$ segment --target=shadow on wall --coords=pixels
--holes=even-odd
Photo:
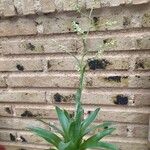
[[[0,150],[7,150],[3,147],[5,146],[0,145]]]

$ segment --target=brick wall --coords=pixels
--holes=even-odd
[[[89,20],[75,13],[73,5],[78,4],[88,11],[91,7],[95,8],[93,16],[97,21],[98,26],[93,26],[88,42],[90,53],[87,59],[94,54],[98,46],[107,44],[108,41],[114,40],[116,44],[112,47],[106,48],[102,59],[88,61],[88,68],[85,83],[86,88],[83,95],[83,102],[85,105],[85,115],[97,107],[101,106],[101,112],[94,124],[107,120],[113,121],[117,129],[113,134],[104,140],[117,144],[121,150],[148,150],[148,138],[150,106],[150,46],[150,5],[149,0],[101,0],[95,4],[92,0],[1,0],[0,5],[0,103],[0,145],[5,145],[7,150],[42,150],[48,148],[48,144],[25,129],[30,125],[45,126],[32,118],[35,116],[41,116],[46,121],[50,120],[58,125],[54,109],[54,105],[60,105],[68,110],[73,114],[73,100],[76,88],[78,84],[78,75],[74,59],[66,54],[59,48],[59,44],[65,46],[68,51],[73,53],[80,57],[80,52],[83,45],[71,28],[71,22],[73,19],[79,22],[85,30],[88,29]],[[110,21],[117,22],[112,26],[108,25]]]

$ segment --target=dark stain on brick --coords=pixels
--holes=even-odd
[[[140,61],[136,62],[135,68],[137,69],[141,68],[144,69],[145,67],[144,66],[144,62],[143,61]]]
[[[131,22],[130,18],[126,17],[123,17],[123,26],[125,26],[125,27],[130,25],[131,23]]]
[[[26,110],[25,112],[21,114],[21,117],[34,117],[34,116],[30,111]]]
[[[54,96],[54,98],[55,102],[59,102],[58,103],[62,102],[66,102],[71,101],[75,99],[75,95],[74,94],[66,96],[61,95],[58,93],[57,92]]]
[[[48,69],[52,67],[51,62],[49,60],[48,62],[47,66],[48,64]]]
[[[111,64],[110,62],[105,59],[100,59],[102,60],[95,59],[97,60],[88,60],[88,65],[91,70],[104,69],[106,69],[107,66]]]
[[[16,137],[11,133],[10,134],[10,140],[14,142],[15,140],[16,142]]]
[[[35,46],[33,44],[29,43],[27,44],[26,45],[27,49],[30,49],[31,51],[35,50]]]
[[[88,111],[87,114],[90,115],[92,111]]]
[[[110,38],[106,38],[108,39],[104,39],[103,42],[104,44],[108,44],[114,39]]]
[[[72,28],[67,28],[70,33],[71,29]]]
[[[23,65],[17,64],[16,67],[19,71],[24,71],[24,66]]]
[[[54,96],[54,98],[55,102],[59,102],[60,104],[61,100],[62,102],[63,96],[58,93],[57,92]]]
[[[119,105],[127,105],[128,103],[128,97],[123,95],[117,95],[116,97],[116,101],[115,99],[114,104]]]
[[[134,77],[140,78],[141,78],[141,77],[137,75]]]
[[[27,150],[22,148],[20,149],[18,150]]]
[[[22,136],[20,136],[20,140],[21,139],[23,143],[27,143],[27,140]]]
[[[112,76],[105,78],[105,80],[117,82],[121,82],[121,79],[125,79],[129,77],[125,76],[122,76],[124,77],[118,76]]]
[[[5,110],[8,114],[12,114],[12,112],[10,108],[8,107],[6,107]]]
[[[111,76],[107,78],[104,78],[109,81],[120,82],[121,82],[121,76]]]
[[[93,81],[92,78],[89,78],[86,82],[86,86],[92,86],[93,85]]]
[[[94,26],[97,26],[99,24],[99,20],[98,17],[93,17],[93,22]]]

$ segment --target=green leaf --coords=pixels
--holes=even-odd
[[[62,110],[58,107],[56,105],[56,110],[58,117],[60,123],[63,130],[65,134],[66,139],[68,135],[68,130],[70,123],[63,110]]]
[[[36,119],[39,121],[43,123],[44,124],[48,125],[49,127],[54,129],[55,131],[63,136],[64,136],[64,133],[60,130],[62,129],[60,129],[54,125],[51,124],[46,122],[41,119]]]
[[[73,121],[70,125],[69,129],[69,133],[70,141],[71,139],[74,143],[78,142],[78,139],[79,141],[81,136],[80,133],[81,135],[80,128],[80,123],[79,125],[78,121]]]
[[[74,143],[71,141],[66,143],[62,142],[60,143],[59,146],[59,150],[76,150],[78,148],[76,148]]]
[[[98,108],[93,112],[83,121],[82,126],[82,131],[84,131],[95,119],[100,109],[101,108]]]
[[[27,128],[30,130],[35,133],[39,136],[46,140],[48,142],[52,144],[56,147],[58,148],[59,143],[61,142],[61,138],[59,137],[55,134],[47,130],[40,128],[35,128],[37,127],[33,128],[35,127],[31,128]]]
[[[103,128],[108,127],[113,124],[110,122],[103,122],[105,123],[95,126],[93,126],[87,129],[83,132],[83,136],[86,136],[84,135],[88,134],[93,131],[97,129],[101,128],[105,129]]]
[[[87,148],[94,143],[97,142],[107,135],[111,134],[115,129],[116,128],[110,128],[108,129],[107,129],[98,133],[97,134],[92,136],[92,137],[89,138],[85,141],[84,142],[81,146],[83,149],[86,148]]]
[[[69,113],[65,110],[63,110],[65,115],[70,122],[72,118],[70,117]]]

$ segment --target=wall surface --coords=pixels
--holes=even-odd
[[[6,150],[42,150],[48,148],[48,144],[25,129],[30,125],[45,126],[34,120],[33,116],[40,116],[47,121],[51,118],[51,122],[58,124],[54,109],[54,105],[60,105],[69,110],[71,115],[73,112],[73,101],[75,90],[78,84],[78,75],[75,62],[73,58],[69,56],[60,49],[60,44],[66,47],[66,50],[75,54],[80,57],[80,53],[83,45],[72,29],[71,24],[72,20],[76,20],[81,25],[84,30],[88,29],[89,22],[87,18],[81,16],[75,12],[74,5],[78,4],[85,9],[95,8],[93,18],[96,22],[95,26],[91,29],[92,31],[88,40],[89,56],[91,56],[95,53],[98,46],[108,44],[108,42],[115,41],[115,45],[106,49],[101,59],[97,60],[88,60],[88,70],[85,82],[86,87],[83,97],[83,102],[85,105],[85,116],[96,107],[101,107],[101,112],[94,124],[107,120],[113,121],[117,129],[113,134],[104,140],[117,144],[121,150],[148,150],[148,141],[150,106],[150,34],[150,5],[149,0],[99,0],[96,4],[89,0],[1,0],[0,5],[0,97],[0,145],[5,145]],[[113,26],[109,22],[115,22]]]

